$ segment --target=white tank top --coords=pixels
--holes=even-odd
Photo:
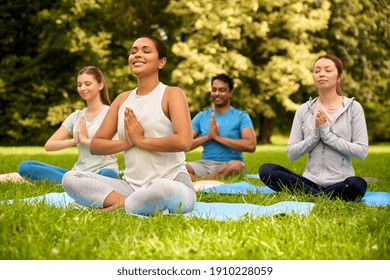
[[[147,185],[151,181],[159,178],[174,179],[178,173],[183,172],[187,173],[185,166],[185,152],[158,152],[146,150],[138,147],[133,147],[128,150],[124,151],[125,166],[126,166],[123,178],[135,188],[140,188]],[[159,85],[151,92],[146,95],[142,96],[137,95],[137,88],[132,91],[119,109],[118,114],[118,134],[120,139],[125,139],[124,120],[124,111],[126,107],[132,108],[138,120],[144,129],[145,137],[150,138],[160,138],[172,134],[172,123],[166,116],[163,111],[161,104],[164,93],[167,86],[159,82]]]

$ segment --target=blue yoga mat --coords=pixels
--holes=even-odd
[[[213,203],[197,202],[193,211],[185,214],[183,216],[207,219],[215,219],[219,221],[236,220],[242,219],[249,216],[251,217],[264,216],[266,217],[281,214],[289,214],[308,215],[315,205],[314,203],[285,201],[274,204],[273,205],[263,206],[253,204],[237,203]],[[50,193],[35,197],[22,199],[21,201],[26,203],[43,202],[49,206],[62,207],[66,207],[73,205],[77,208],[81,207],[70,197],[64,192],[60,193]],[[11,204],[15,201],[9,199],[8,203]]]
[[[275,191],[270,188],[266,186],[256,186],[244,181],[241,182],[231,183],[208,188],[199,191],[206,193],[209,193],[214,192],[212,193],[227,194],[247,194],[250,192],[254,193],[266,194],[275,193]]]
[[[277,193],[270,188],[266,186],[256,186],[244,181],[241,182],[233,183],[221,185],[205,189],[200,191],[207,193],[213,193],[211,192],[222,194],[242,194],[246,195],[250,192],[264,194]],[[359,203],[365,204],[369,206],[388,206],[390,203],[390,193],[386,192],[366,192],[365,196],[362,199]]]
[[[186,216],[207,219],[215,219],[220,221],[235,220],[239,220],[248,217],[254,217],[263,216],[267,217],[280,214],[291,214],[308,215],[315,205],[314,203],[302,202],[285,201],[266,206],[261,206],[253,204],[237,203],[213,203],[197,202],[195,208],[192,212],[184,214]]]
[[[67,207],[76,202],[65,192],[51,192],[53,193],[48,193],[43,195],[29,198],[24,198],[19,201],[33,204],[31,203],[36,203],[45,202],[45,204],[49,206],[62,207]],[[14,200],[9,200],[8,203],[10,204],[14,203]]]
[[[362,199],[359,203],[363,203],[368,205],[371,206],[386,206],[390,205],[390,193],[386,192],[366,192],[366,193]]]

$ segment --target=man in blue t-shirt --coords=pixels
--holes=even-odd
[[[187,162],[186,167],[191,176],[194,180],[212,179],[239,173],[245,171],[242,152],[254,152],[257,144],[252,122],[248,114],[231,106],[230,102],[233,92],[233,80],[228,76],[224,74],[220,74],[211,78],[211,96],[214,107],[197,114],[192,121],[193,136],[194,138],[191,150],[203,145],[202,160],[191,162]]]

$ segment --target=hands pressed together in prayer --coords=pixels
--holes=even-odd
[[[145,138],[144,135],[144,130],[143,128],[137,119],[137,118],[133,110],[127,107],[124,113],[125,117],[124,121],[126,134],[126,139],[130,146],[129,148],[140,143],[141,140]]]
[[[215,119],[215,114],[213,113],[211,114],[209,130],[208,135],[209,140],[215,139],[215,137],[219,136],[219,130],[218,125]]]
[[[316,116],[315,123],[315,127],[317,128],[322,125],[326,123],[327,121],[326,114],[320,109],[319,109]]]
[[[90,140],[88,137],[88,131],[86,123],[86,120],[84,116],[81,116],[77,124],[77,128],[76,132],[74,136],[74,140],[78,143],[89,145],[90,141]]]

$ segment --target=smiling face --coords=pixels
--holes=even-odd
[[[228,83],[226,83],[220,80],[217,79],[213,81],[211,91],[211,97],[215,107],[220,108],[231,105],[230,104],[230,99],[232,95],[232,92],[229,87]]]
[[[326,58],[322,58],[317,60],[314,66],[313,71],[313,80],[318,90],[322,91],[326,90],[328,91],[334,89],[336,92],[337,84],[341,82],[342,77],[339,73],[337,68],[335,64],[332,60]]]
[[[102,90],[104,83],[100,83],[96,80],[94,76],[89,74],[84,73],[77,76],[77,90],[80,95],[83,99],[84,100],[88,102],[89,101],[96,98],[99,98],[100,90]]]
[[[131,49],[130,54],[128,58],[128,62],[131,70],[135,75],[139,77],[145,75],[149,73],[156,73],[165,66],[166,60],[165,56],[159,60],[159,55],[155,43],[151,39],[147,38],[138,38],[134,43]]]

